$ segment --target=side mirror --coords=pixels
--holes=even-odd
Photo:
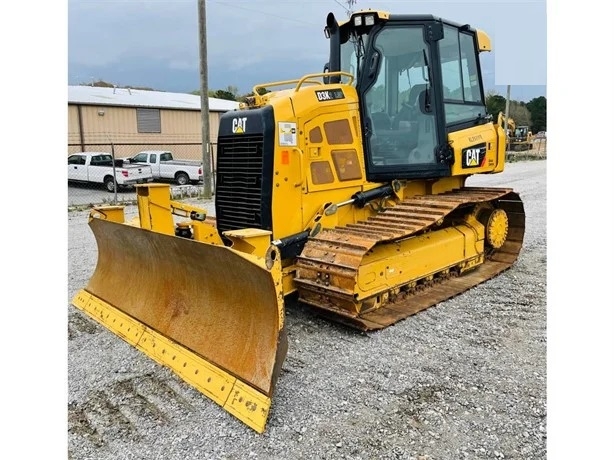
[[[431,113],[432,109],[431,104],[431,99],[430,101],[431,95],[429,94],[429,90],[425,89],[419,95],[418,99],[419,109],[423,114],[427,114]]]

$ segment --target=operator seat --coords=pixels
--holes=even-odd
[[[392,129],[398,130],[400,126],[400,122],[403,121],[413,122],[418,111],[418,100],[420,93],[426,89],[427,85],[425,84],[419,84],[412,87],[406,101],[402,103],[402,107],[396,115],[392,123]]]
[[[421,94],[427,89],[427,84],[417,84],[419,85],[414,85],[411,89],[408,98],[408,103],[411,105],[416,106],[417,103]]]

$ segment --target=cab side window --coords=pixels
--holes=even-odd
[[[439,42],[441,58],[441,66],[446,124],[450,126],[455,124],[474,120],[481,115],[485,116],[486,112],[475,50],[476,46],[474,36],[465,32],[460,32],[452,27],[444,26],[444,38]]]
[[[85,156],[81,155],[71,155],[68,159],[68,164],[71,165],[85,165],[86,161]]]

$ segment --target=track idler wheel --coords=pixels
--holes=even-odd
[[[508,216],[503,209],[489,209],[484,211],[480,214],[479,221],[485,226],[485,238],[488,245],[495,249],[501,248],[505,242],[507,237],[509,226]]]

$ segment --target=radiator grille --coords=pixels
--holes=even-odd
[[[270,221],[270,217],[263,216],[263,182],[264,168],[263,153],[264,139],[263,135],[242,135],[224,136],[218,138],[216,198],[216,215],[217,227],[220,232],[245,228],[266,228],[266,223]]]

